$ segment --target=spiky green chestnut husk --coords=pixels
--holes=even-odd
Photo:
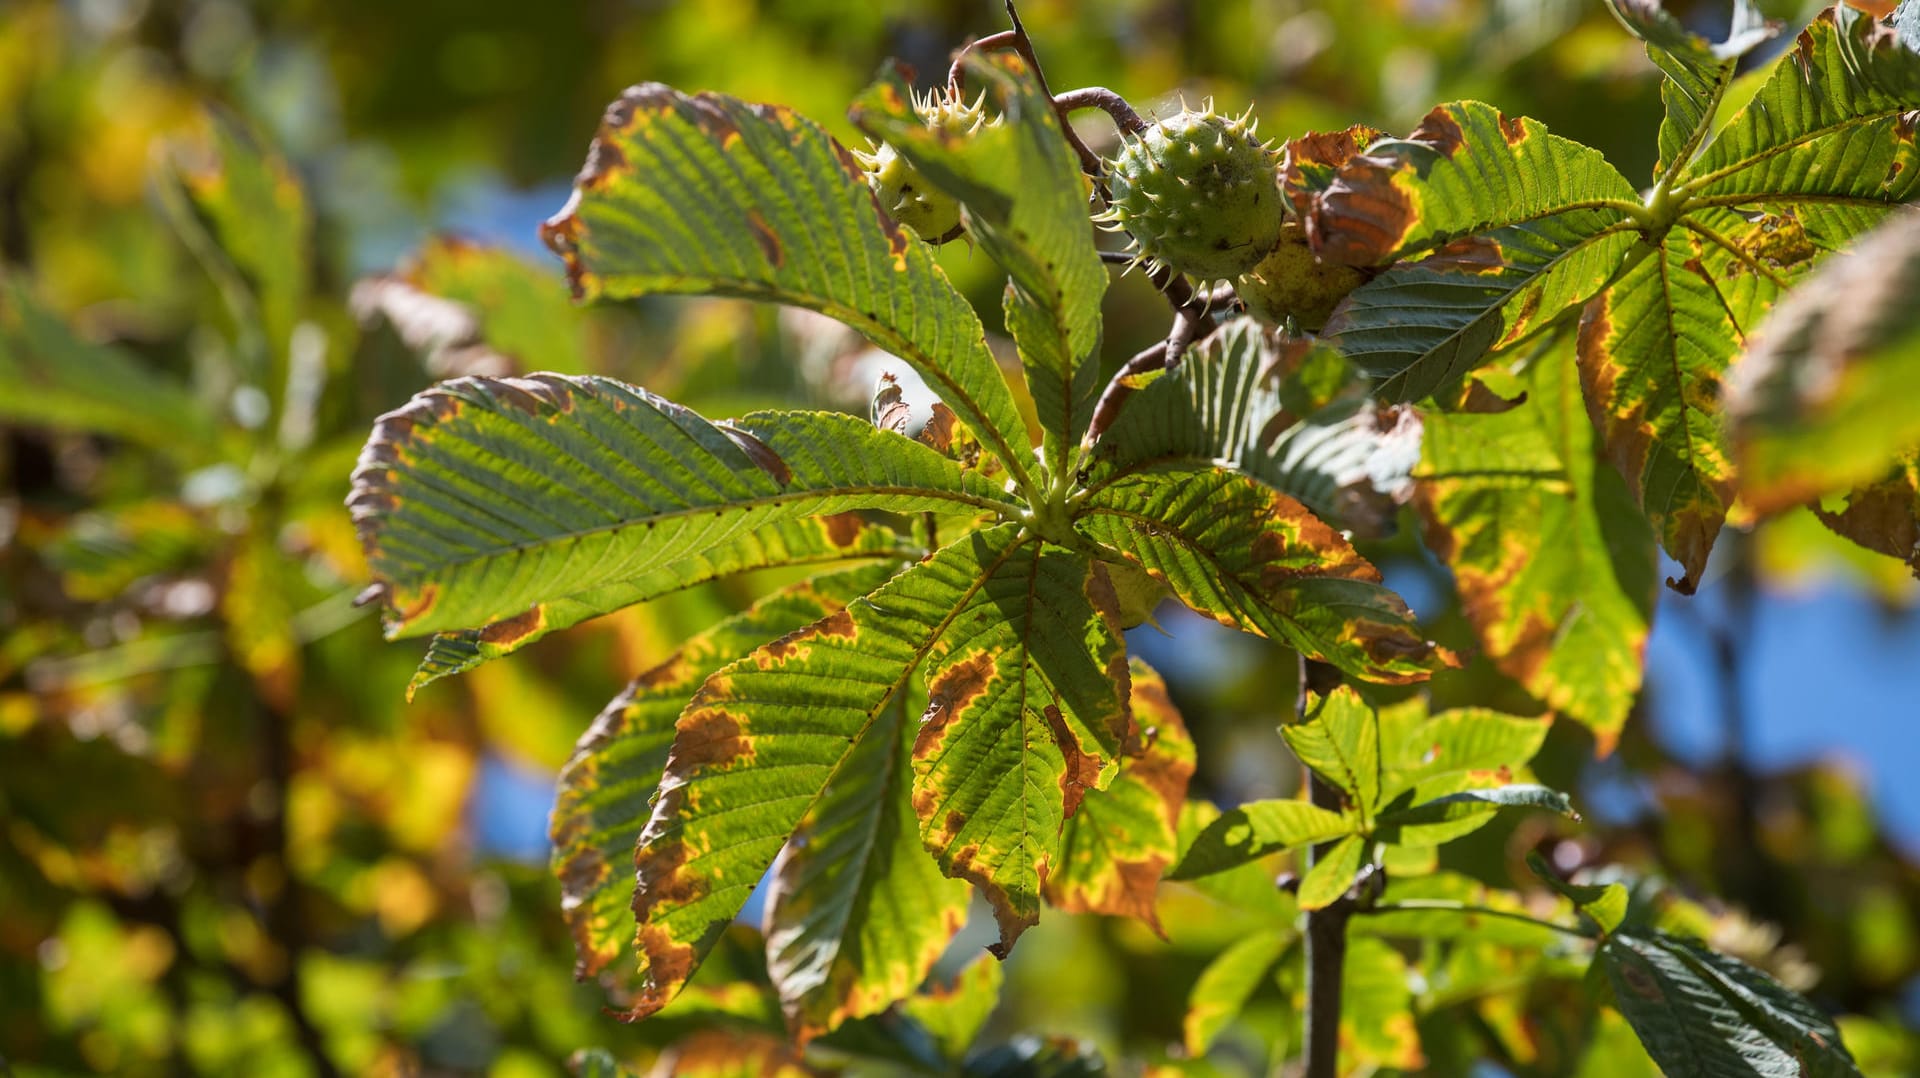
[[[1298,328],[1316,333],[1325,326],[1334,308],[1367,278],[1353,267],[1324,262],[1315,257],[1301,228],[1291,221],[1283,227],[1278,243],[1253,269],[1233,281],[1234,289],[1254,317],[1274,325],[1282,325],[1290,315]]]
[[[927,241],[937,243],[957,238],[963,225],[958,201],[933,186],[889,144],[882,143],[855,155],[865,170],[870,188],[886,213]],[[979,98],[970,104],[950,94],[931,92],[924,98],[915,97],[915,110],[931,129],[956,135],[967,134],[989,122]]]
[[[1283,201],[1276,174],[1279,154],[1259,140],[1245,116],[1235,120],[1207,111],[1185,110],[1127,139],[1109,168],[1110,206],[1101,219],[1133,234],[1136,259],[1152,271],[1164,266],[1200,280],[1227,280],[1249,271],[1275,246],[1284,222]]]

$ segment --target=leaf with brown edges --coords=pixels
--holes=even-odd
[[[856,744],[908,685],[915,669],[958,619],[985,604],[987,583],[1021,548],[1018,525],[1005,525],[966,536],[836,613],[766,645],[708,677],[677,719],[673,746],[653,809],[635,850],[637,947],[642,983],[627,1017],[651,1015],[675,996],[740,910],[782,848],[825,790],[867,778],[848,769]]]
[[[656,82],[631,87],[608,108],[567,206],[541,227],[542,238],[567,264],[569,278],[581,298],[626,298],[649,293],[717,294],[789,304],[817,311],[848,324],[909,365],[1019,475],[1032,457],[1027,432],[1005,379],[988,349],[979,319],[934,260],[932,248],[882,213],[853,154],[814,123],[782,107],[750,104],[719,94],[686,95]]]
[[[550,828],[553,868],[562,885],[562,913],[575,939],[580,977],[596,975],[630,946],[634,937],[632,855],[636,842],[651,813],[651,801],[665,769],[677,719],[691,694],[714,672],[768,642],[843,609],[847,602],[883,584],[891,571],[885,567],[868,567],[820,576],[780,591],[689,640],[670,659],[640,675],[594,719],[560,774]]]
[[[1130,734],[1128,665],[1112,586],[1097,561],[1048,545],[1030,541],[1014,550],[983,578],[979,601],[956,613],[951,629],[937,643],[927,659],[928,708],[914,747],[914,805],[920,817],[922,837],[946,872],[975,883],[992,904],[1001,931],[994,952],[1004,957],[1020,934],[1038,919],[1042,892],[1061,856],[1063,826],[1092,792],[1109,788]]]
[[[1196,759],[1193,743],[1160,675],[1136,659],[1130,663],[1132,691],[1130,704],[1141,747],[1137,755],[1125,756],[1110,787],[1087,793],[1078,811],[1067,821],[1060,857],[1044,888],[1048,903],[1062,910],[1139,918],[1164,936],[1154,909],[1160,880],[1178,853],[1177,827]]]
[[[1583,406],[1570,347],[1556,346],[1537,354],[1526,376],[1526,401],[1499,414],[1431,413],[1429,417],[1416,498],[1426,544],[1453,572],[1462,607],[1485,656],[1547,706],[1591,728],[1605,751],[1618,736],[1641,685],[1643,656],[1657,587],[1655,544],[1616,471],[1596,463],[1592,430]]]

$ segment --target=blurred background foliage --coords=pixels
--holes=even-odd
[[[418,645],[388,645],[352,599],[366,575],[341,498],[372,418],[441,376],[543,369],[617,375],[717,416],[772,403],[863,408],[886,358],[817,319],[719,301],[665,301],[580,312],[532,238],[538,219],[558,209],[604,103],[640,79],[789,103],[851,140],[843,106],[889,55],[934,81],[959,42],[1004,27],[998,3],[759,1],[8,0],[0,15],[0,747],[0,1074],[558,1074],[576,1048],[601,1044],[637,1067],[702,1021],[692,1012],[626,1028],[604,1014],[601,987],[578,984],[544,856],[552,776],[597,708],[683,637],[765,592],[772,579],[735,579],[603,619],[404,701]],[[1920,635],[1902,570],[1834,541],[1804,510],[1728,540],[1698,599],[1662,599],[1646,691],[1617,754],[1596,763],[1586,734],[1559,728],[1535,768],[1550,784],[1582,792],[1590,827],[1532,821],[1490,828],[1448,850],[1448,867],[1496,886],[1519,886],[1526,851],[1544,849],[1562,870],[1610,861],[1699,900],[1717,941],[1848,1015],[1843,1027],[1867,1074],[1920,1074],[1920,804],[1911,781]],[[1605,150],[1630,177],[1649,171],[1660,104],[1645,56],[1593,0],[1027,0],[1022,11],[1055,87],[1107,84],[1145,107],[1211,96],[1276,137],[1363,121],[1404,131],[1438,100],[1481,97]],[[1207,1072],[1262,1074],[1291,1036],[1298,953],[1254,971],[1244,1010],[1195,1019],[1187,1003],[1211,957],[1272,919],[1169,886],[1163,942],[1139,925],[1051,914],[1013,957],[993,1028],[1089,1038],[1106,1051]],[[1355,1031],[1381,1063],[1448,1074],[1613,1074],[1638,1053],[1617,1023],[1582,1018],[1577,980],[1515,987],[1522,970],[1461,948],[1372,957],[1392,975],[1411,960],[1420,1049],[1379,1031]],[[1270,648],[1169,611],[1134,642],[1167,676],[1201,747],[1196,793],[1223,803],[1294,792],[1300,776],[1272,733],[1294,669]],[[1407,528],[1368,549],[1444,641],[1467,642],[1449,582]],[[1109,363],[1164,333],[1165,309],[1135,274],[1108,296]],[[1538,714],[1519,689],[1479,662],[1435,682],[1436,707],[1470,700]],[[997,312],[998,281],[984,258],[955,243],[940,257],[984,312]],[[702,980],[752,974],[751,929]],[[717,991],[683,1007],[770,1017]],[[1198,1022],[1217,1047],[1208,1064],[1180,1063]],[[1677,4],[1705,30],[1725,11]],[[985,935],[969,931],[952,968],[976,955]]]

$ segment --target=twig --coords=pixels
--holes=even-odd
[[[1052,100],[1053,96],[1039,60],[1017,11],[1014,0],[1006,0],[1006,8],[1013,28],[975,40],[958,51],[950,68],[948,83],[950,92],[957,97],[965,90],[965,58],[970,52],[1012,49],[1021,55],[1031,67],[1041,93]],[[1099,180],[1104,174],[1103,162],[1080,138],[1070,123],[1068,111],[1055,100],[1054,108],[1066,139],[1077,155],[1083,171]],[[1106,194],[1102,183],[1102,198]]]
[[[1352,899],[1344,895],[1326,907],[1306,913],[1305,944],[1307,1009],[1303,1052],[1305,1067],[1304,1078],[1337,1078],[1347,920],[1355,909]],[[1307,767],[1310,801],[1314,806],[1338,812],[1343,808],[1341,791]],[[1296,716],[1304,722],[1308,696],[1308,665],[1303,655],[1299,664],[1299,689],[1296,706]],[[1307,860],[1308,871],[1325,856],[1335,843],[1329,842],[1310,847]]]
[[[1082,447],[1090,450],[1113,422],[1125,400],[1134,393],[1133,379],[1145,374],[1166,368],[1168,341],[1163,340],[1133,356],[1116,371],[1096,403]]]
[[[1147,130],[1148,125],[1125,99],[1115,91],[1102,87],[1087,87],[1064,92],[1054,97],[1054,105],[1064,113],[1090,108],[1100,109],[1108,114],[1122,133],[1128,135],[1138,135]]]

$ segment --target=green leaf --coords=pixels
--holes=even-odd
[[[656,82],[632,87],[609,107],[568,206],[542,227],[542,237],[564,260],[578,296],[623,298],[648,293],[710,293],[779,302],[819,311],[846,323],[910,365],[1017,476],[1025,476],[1031,454],[1025,428],[976,315],[934,262],[932,248],[882,214],[854,157],[817,125],[781,107],[749,104],[718,94],[687,96]]]
[[[1086,470],[1086,482],[1096,485],[1127,467],[1178,460],[1200,462],[1231,461],[1242,471],[1291,496],[1335,528],[1365,536],[1382,536],[1410,491],[1409,474],[1418,460],[1420,421],[1411,409],[1379,409],[1364,391],[1342,396],[1348,378],[1324,400],[1316,393],[1303,402],[1290,399],[1300,387],[1292,377],[1271,389],[1269,364],[1279,360],[1254,319],[1232,319],[1190,352],[1182,364],[1137,392],[1098,444]],[[1331,348],[1314,347],[1297,363],[1350,375],[1351,367]]]
[[[1383,721],[1383,758],[1388,773],[1383,782],[1383,799],[1391,799],[1403,792],[1436,778],[1461,774],[1487,774],[1506,781],[1538,752],[1548,733],[1551,720],[1518,717],[1480,708],[1454,708],[1420,723],[1387,745],[1388,735]]]
[[[484,626],[525,614],[538,603],[575,596],[673,566],[777,521],[871,508],[955,512],[999,511],[1010,504],[992,486],[929,448],[850,416],[821,413],[759,413],[722,427],[646,391],[607,379],[548,376],[521,379],[461,379],[432,388],[378,422],[362,455],[349,500],[376,581],[390,610],[389,636]]]
[[[1779,24],[1770,22],[1747,0],[1736,0],[1727,39],[1714,43],[1693,32],[1665,10],[1663,0],[1608,0],[1608,7],[1632,33],[1646,43],[1648,56],[1665,75],[1661,90],[1665,114],[1659,131],[1659,159],[1654,171],[1658,179],[1687,164],[1712,127],[1715,111],[1732,83],[1739,58],[1778,33]]]
[[[1865,548],[1900,559],[1920,574],[1920,452],[1909,452],[1901,457],[1884,477],[1848,492],[1843,505],[1836,508],[1816,507],[1817,516],[1828,528]]]
[[[1362,155],[1348,158],[1314,199],[1305,221],[1318,255],[1353,266],[1383,265],[1442,247],[1460,237],[1493,231],[1585,208],[1619,211],[1612,201],[1638,202],[1637,192],[1596,150],[1551,134],[1535,120],[1507,117],[1489,104],[1463,100],[1435,107],[1408,138],[1377,141]]]
[[[1382,795],[1382,767],[1379,724],[1373,708],[1350,686],[1341,685],[1309,707],[1307,721],[1282,725],[1280,732],[1300,762],[1346,793],[1364,828],[1370,826]]]
[[[1379,575],[1342,537],[1291,498],[1231,469],[1182,462],[1143,466],[1091,487],[1074,524],[1083,536],[1129,556],[1166,583],[1186,605],[1223,623],[1284,642],[1368,681],[1403,682],[1422,680],[1449,656],[1424,639],[1404,602],[1378,584]]]
[[[1277,799],[1248,802],[1222,813],[1200,831],[1168,878],[1178,880],[1201,878],[1249,864],[1274,853],[1350,835],[1360,829],[1357,819],[1294,799]]]
[[[650,804],[665,769],[677,719],[693,692],[714,672],[777,637],[809,625],[886,581],[885,567],[866,567],[822,576],[791,586],[692,638],[666,662],[640,675],[596,717],[560,774],[551,822],[552,866],[562,885],[562,911],[576,941],[579,974],[590,977],[606,967],[634,940],[631,863],[634,846],[650,814]]]
[[[1238,1017],[1250,998],[1298,937],[1292,930],[1267,930],[1243,936],[1213,958],[1199,976],[1189,994],[1183,1025],[1183,1041],[1189,1056],[1198,1057],[1206,1054],[1219,1034]]]
[[[1488,352],[1516,344],[1547,328],[1561,313],[1592,298],[1613,278],[1638,236],[1633,222],[1615,209],[1582,209],[1464,236],[1415,261],[1400,263],[1355,290],[1331,318],[1323,332],[1362,371],[1383,379],[1377,392],[1388,400],[1412,401],[1435,393],[1477,366]]]
[[[1077,158],[1065,139],[1056,110],[1019,53],[968,54],[968,84],[982,88],[994,121],[961,138],[929,129],[913,112],[909,87],[894,68],[855,102],[853,122],[892,145],[922,176],[963,204],[968,231],[994,261],[1009,273],[1005,321],[1016,342],[1045,437],[1045,459],[1056,475],[1066,472],[1068,454],[1089,424],[1099,383],[1100,307],[1109,279],[1095,247],[1088,212],[1089,191]]]
[[[1489,105],[1470,101],[1437,106],[1408,139],[1381,141],[1342,163],[1329,184],[1314,197],[1304,220],[1317,255],[1356,267],[1401,263],[1349,295],[1323,331],[1361,369],[1384,380],[1379,391],[1393,401],[1422,398],[1471,368],[1493,347],[1522,339],[1604,287],[1631,246],[1639,195],[1598,151],[1550,134],[1535,120],[1508,118]]]
[[[918,1023],[932,1038],[942,1058],[949,1062],[959,1060],[978,1037],[998,1005],[1004,976],[1002,962],[989,956],[980,956],[959,972],[950,984],[911,996],[900,1004],[900,1012]]]
[[[1497,811],[1504,808],[1543,809],[1576,820],[1581,819],[1566,794],[1543,786],[1528,784],[1514,784],[1484,789],[1470,789],[1444,795],[1405,808],[1383,812],[1377,822],[1376,838],[1384,842],[1413,846],[1435,846],[1480,826]]]
[[[1628,914],[1630,895],[1624,884],[1587,885],[1573,884],[1560,878],[1538,852],[1528,852],[1526,861],[1530,870],[1557,893],[1575,903],[1579,910],[1593,919],[1604,935],[1616,932]]]
[[[1616,471],[1595,465],[1592,428],[1582,404],[1568,348],[1551,347],[1537,358],[1527,376],[1527,401],[1500,414],[1429,413],[1416,498],[1427,546],[1452,570],[1462,607],[1485,656],[1547,706],[1591,728],[1605,753],[1617,738],[1641,686],[1642,662],[1657,586],[1656,549]]]
[[[1349,835],[1341,839],[1319,857],[1301,880],[1297,896],[1299,909],[1311,911],[1326,907],[1346,893],[1359,869],[1368,841],[1361,835]]]
[[[995,550],[983,543],[977,558],[985,566],[977,596],[952,614],[952,625],[928,654],[926,680],[930,703],[914,749],[914,804],[922,823],[922,837],[945,871],[975,883],[991,903],[1001,932],[993,951],[1003,957],[1023,930],[1037,921],[1042,887],[1062,858],[1062,827],[1091,792],[1110,787],[1130,731],[1128,666],[1112,588],[1099,564],[1079,554],[1029,541]]]
[[[0,418],[13,423],[101,433],[156,449],[184,463],[196,462],[211,454],[216,435],[212,421],[196,399],[175,382],[157,375],[147,364],[123,349],[87,342],[34,299],[22,277],[0,273]]]
[[[900,693],[856,741],[841,766],[840,780],[828,784],[800,823],[774,871],[768,897],[765,929],[770,974],[782,997],[791,1029],[802,1041],[835,1028],[844,1021],[874,1013],[914,993],[965,921],[969,891],[964,883],[943,877],[921,842],[911,797],[910,752],[915,730],[906,720],[906,695]]]
[[[1588,412],[1608,458],[1624,477],[1663,546],[1686,571],[1669,585],[1689,595],[1698,583],[1734,495],[1734,479],[1720,396],[1721,380],[1750,331],[1788,283],[1786,268],[1754,272],[1741,252],[1759,229],[1725,210],[1697,212],[1653,249],[1610,290],[1586,305],[1578,338],[1579,371]]]
[[[753,569],[802,566],[850,560],[903,558],[909,554],[894,531],[850,513],[775,522],[668,567],[577,594],[539,603],[520,614],[482,628],[436,633],[407,690],[409,698],[426,684],[461,673],[518,650],[551,633],[628,606],[729,575]]]
[[[1342,973],[1340,1027],[1341,1055],[1349,1069],[1355,1066],[1417,1071],[1426,1064],[1416,1027],[1408,965],[1404,957],[1388,943],[1379,939],[1362,937],[1348,939]]]
[[[906,686],[913,671],[959,615],[976,607],[989,577],[1022,546],[1016,524],[975,532],[894,577],[878,590],[712,674],[682,711],[654,809],[635,851],[637,942],[643,984],[628,1015],[637,1019],[655,1012],[675,995],[730,923],[823,789],[857,780],[844,766],[854,743]]]
[[[513,251],[443,235],[429,239],[393,274],[362,279],[354,285],[351,304],[363,323],[376,314],[384,318],[406,345],[422,354],[426,370],[441,378],[465,374],[505,375],[529,371],[575,374],[587,372],[595,313],[573,305],[551,263],[535,265]]]
[[[1678,191],[1713,204],[1758,205],[1776,212],[1793,205],[1813,232],[1838,242],[1920,193],[1920,150],[1916,146],[1914,110],[1920,110],[1920,56],[1877,20],[1842,3],[1823,12],[1782,57],[1759,93],[1682,174]]]
[[[1194,745],[1160,675],[1137,659],[1130,661],[1131,710],[1141,747],[1121,759],[1117,774],[1108,789],[1089,791],[1063,831],[1060,858],[1045,883],[1047,903],[1064,911],[1138,917],[1163,935],[1155,911],[1159,882],[1178,853],[1178,823],[1195,763]]]
[[[285,363],[294,329],[311,290],[312,220],[306,196],[289,162],[263,145],[233,117],[218,111],[207,111],[204,139],[172,145],[160,174],[159,193],[183,239],[213,277],[240,324],[243,354],[256,346],[243,338],[256,330],[264,336],[264,349],[246,359],[267,359],[267,365],[247,372],[247,378],[276,396],[284,389]]]
[[[1910,406],[1911,389],[1920,382],[1920,329],[1913,317],[1915,295],[1920,295],[1920,215],[1902,214],[1812,274],[1768,316],[1728,378],[1727,407],[1740,466],[1741,494],[1759,512],[1771,512],[1883,477],[1891,461],[1920,445],[1920,413]]]
[[[1234,910],[1250,912],[1278,923],[1290,922],[1298,911],[1290,895],[1279,889],[1271,872],[1260,860],[1254,859],[1212,874],[1189,878],[1170,872],[1167,878],[1184,880],[1193,889]],[[1180,848],[1183,852],[1176,865],[1183,865],[1202,835],[1223,814],[1211,802],[1190,800],[1182,808],[1179,831]]]
[[[1714,1078],[1742,1078],[1753,1075],[1806,1075],[1812,1078],[1836,1078],[1860,1075],[1831,1020],[1803,999],[1760,972],[1691,942],[1659,933],[1617,933],[1604,942],[1597,955],[1613,984],[1615,1001],[1656,1063],[1668,1074]]]

